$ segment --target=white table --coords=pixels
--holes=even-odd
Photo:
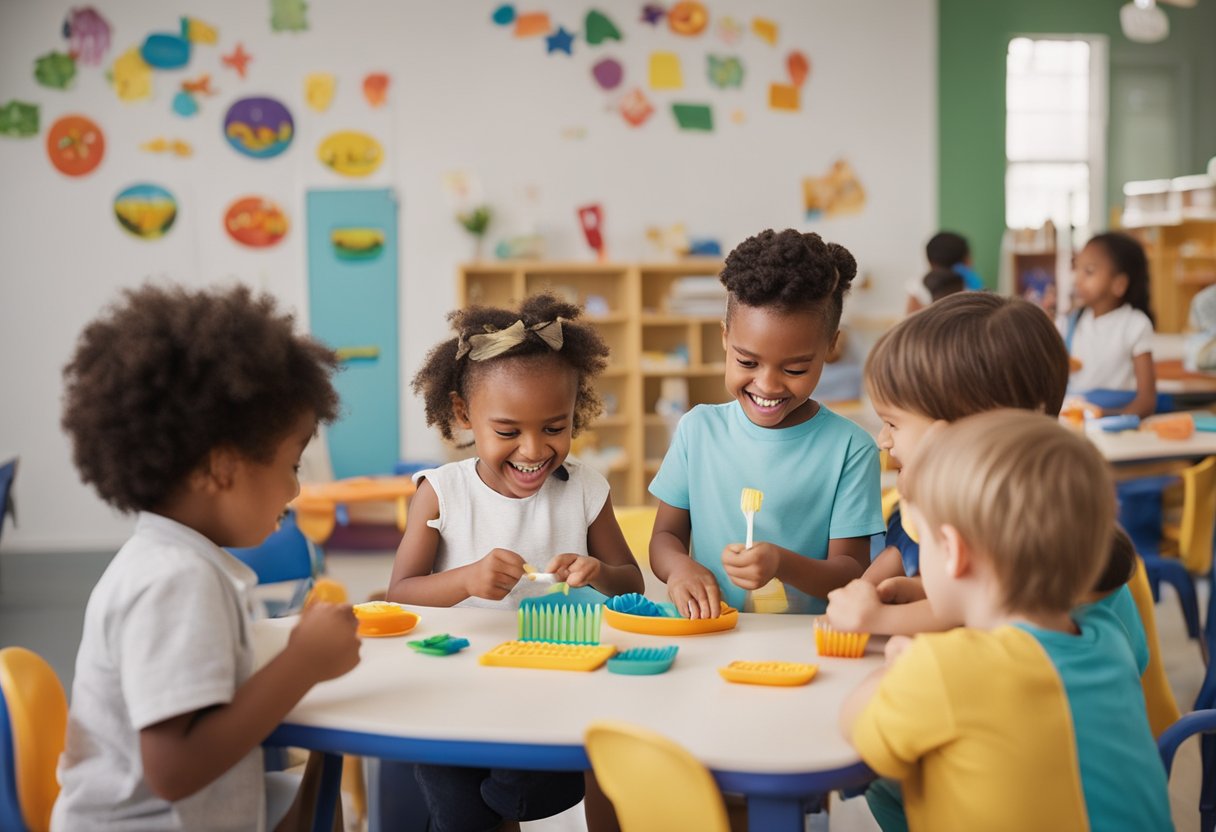
[[[1186,440],[1173,440],[1161,439],[1151,431],[1128,431],[1117,433],[1088,430],[1086,434],[1108,462],[1114,464],[1203,457],[1216,453],[1216,432],[1206,431],[1197,431]]]
[[[361,664],[347,676],[317,685],[289,715],[267,744],[414,762],[559,770],[589,769],[583,746],[584,729],[594,720],[614,718],[652,728],[684,746],[712,771],[723,790],[748,794],[752,830],[802,830],[805,806],[833,789],[862,784],[873,776],[838,732],[837,715],[844,697],[881,662],[881,644],[874,644],[862,660],[822,659],[815,654],[811,617],[743,614],[736,630],[713,635],[667,638],[622,632],[603,625],[602,640],[619,648],[677,643],[679,652],[672,670],[654,677],[614,675],[603,668],[593,673],[482,667],[477,657],[517,634],[514,612],[421,607],[419,626],[404,638],[364,639]],[[818,663],[820,672],[808,686],[789,688],[728,684],[716,669],[736,659]],[[259,665],[283,648],[294,619],[258,621],[253,632]],[[470,639],[471,647],[456,655],[438,657],[416,654],[404,642],[444,632]],[[329,765],[325,791],[336,795],[338,766]]]

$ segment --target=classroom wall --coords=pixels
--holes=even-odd
[[[105,549],[122,541],[132,522],[110,511],[79,483],[58,425],[61,372],[80,328],[123,288],[150,279],[200,286],[237,279],[274,293],[307,322],[304,193],[316,187],[393,187],[400,197],[400,313],[404,456],[435,458],[442,450],[407,385],[430,345],[445,336],[444,313],[453,306],[455,267],[473,253],[472,241],[456,223],[442,186],[443,172],[463,169],[476,175],[496,214],[488,245],[535,225],[545,236],[549,258],[591,260],[574,215],[581,203],[602,202],[608,251],[617,260],[657,257],[645,240],[646,226],[684,223],[692,235],[718,238],[726,247],[767,226],[813,229],[852,248],[872,285],[850,300],[854,313],[878,315],[899,311],[905,279],[921,270],[921,245],[936,223],[935,4],[930,0],[774,0],[710,3],[712,15],[766,16],[781,24],[777,49],[749,34],[732,50],[711,35],[686,40],[639,23],[640,2],[597,1],[623,32],[623,42],[590,47],[579,38],[573,56],[546,54],[541,39],[519,40],[489,21],[499,2],[400,3],[389,0],[311,1],[306,32],[271,33],[269,0],[182,5],[143,0],[95,3],[115,29],[107,63],[152,31],[175,31],[179,14],[194,14],[219,29],[219,46],[196,46],[188,69],[157,73],[152,102],[120,103],[96,68],[83,67],[67,92],[39,87],[31,77],[34,57],[65,46],[59,32],[69,2],[0,2],[0,105],[13,98],[40,103],[42,132],[36,139],[0,138],[0,253],[0,371],[7,405],[0,409],[0,454],[21,454],[16,495],[20,525],[5,529],[3,550]],[[632,130],[609,110],[613,99],[593,84],[589,67],[604,54],[624,63],[627,83],[644,80],[647,55],[658,48],[674,50],[683,58],[687,95],[653,93],[657,111],[645,127]],[[290,104],[297,136],[285,154],[270,161],[250,160],[227,147],[219,125],[233,99],[267,93]],[[50,168],[43,145],[47,127],[59,116],[75,111],[94,117],[107,133],[107,156],[97,172],[71,180]],[[176,226],[158,242],[138,240],[120,230],[110,212],[113,196],[140,179],[164,184],[178,196]],[[220,229],[227,202],[246,192],[271,196],[286,208],[294,227],[279,247],[258,251],[237,247]],[[808,221],[803,217],[801,178],[821,174],[839,157],[851,162],[869,196],[858,215]],[[385,165],[365,180],[344,180],[316,162],[319,139],[343,127],[374,134],[388,151]],[[812,59],[812,72],[800,114],[774,113],[766,107],[767,82],[783,78],[785,51],[797,46]],[[209,71],[219,92],[190,120],[170,113],[170,99],[182,80]],[[747,76],[742,91],[710,91],[703,57],[709,52],[741,55]],[[678,132],[667,106],[679,99],[713,101],[717,123],[713,134]],[[303,102],[303,77],[319,70],[338,75],[338,96],[328,114],[312,113]],[[387,107],[372,111],[359,92],[362,77],[375,70],[392,76]],[[145,153],[137,145],[159,136],[190,140],[196,152],[190,160]],[[239,40],[254,58],[243,82],[218,59]],[[589,6],[551,3],[553,21],[578,32]],[[742,125],[726,117],[736,107],[746,114]]]
[[[957,230],[970,238],[977,270],[995,286],[1001,238],[1004,230],[1005,124],[1005,67],[1009,39],[1027,34],[1094,34],[1108,36],[1111,65],[1179,65],[1190,90],[1189,100],[1180,103],[1180,115],[1189,121],[1189,154],[1181,169],[1155,174],[1166,177],[1205,172],[1207,162],[1216,151],[1216,3],[1201,1],[1193,8],[1181,9],[1161,4],[1170,20],[1171,32],[1165,42],[1149,45],[1129,42],[1121,33],[1118,10],[1128,0],[1021,0],[1002,2],[966,0],[938,0],[939,51],[938,55],[939,209],[940,226]],[[1109,177],[1106,186],[1108,208],[1122,203],[1122,182]],[[1105,215],[1097,215],[1094,221],[1104,223]]]

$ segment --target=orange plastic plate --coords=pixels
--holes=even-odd
[[[676,636],[705,634],[732,630],[738,624],[738,610],[722,602],[721,607],[721,615],[714,619],[691,619],[633,615],[614,611],[604,607],[604,622],[616,629],[635,633],[668,636]]]

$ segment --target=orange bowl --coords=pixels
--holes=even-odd
[[[402,635],[412,630],[420,620],[420,616],[397,603],[384,601],[373,601],[354,605],[353,610],[358,620],[358,635],[365,637],[382,637]]]
[[[722,602],[720,617],[712,619],[692,619],[634,615],[614,611],[605,606],[603,614],[605,623],[619,630],[644,634],[675,636],[703,634],[732,630],[738,623],[738,610]]]

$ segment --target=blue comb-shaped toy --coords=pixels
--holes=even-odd
[[[680,617],[673,604],[659,604],[638,593],[627,593],[609,598],[605,603],[608,608],[618,613],[649,617]]]
[[[417,652],[429,655],[447,655],[458,652],[470,645],[468,639],[460,637],[454,637],[444,633],[420,640],[408,641],[407,645]]]
[[[656,675],[667,671],[672,665],[678,650],[677,646],[672,645],[664,647],[648,647],[632,648],[619,653],[608,661],[609,672],[625,675]]]

